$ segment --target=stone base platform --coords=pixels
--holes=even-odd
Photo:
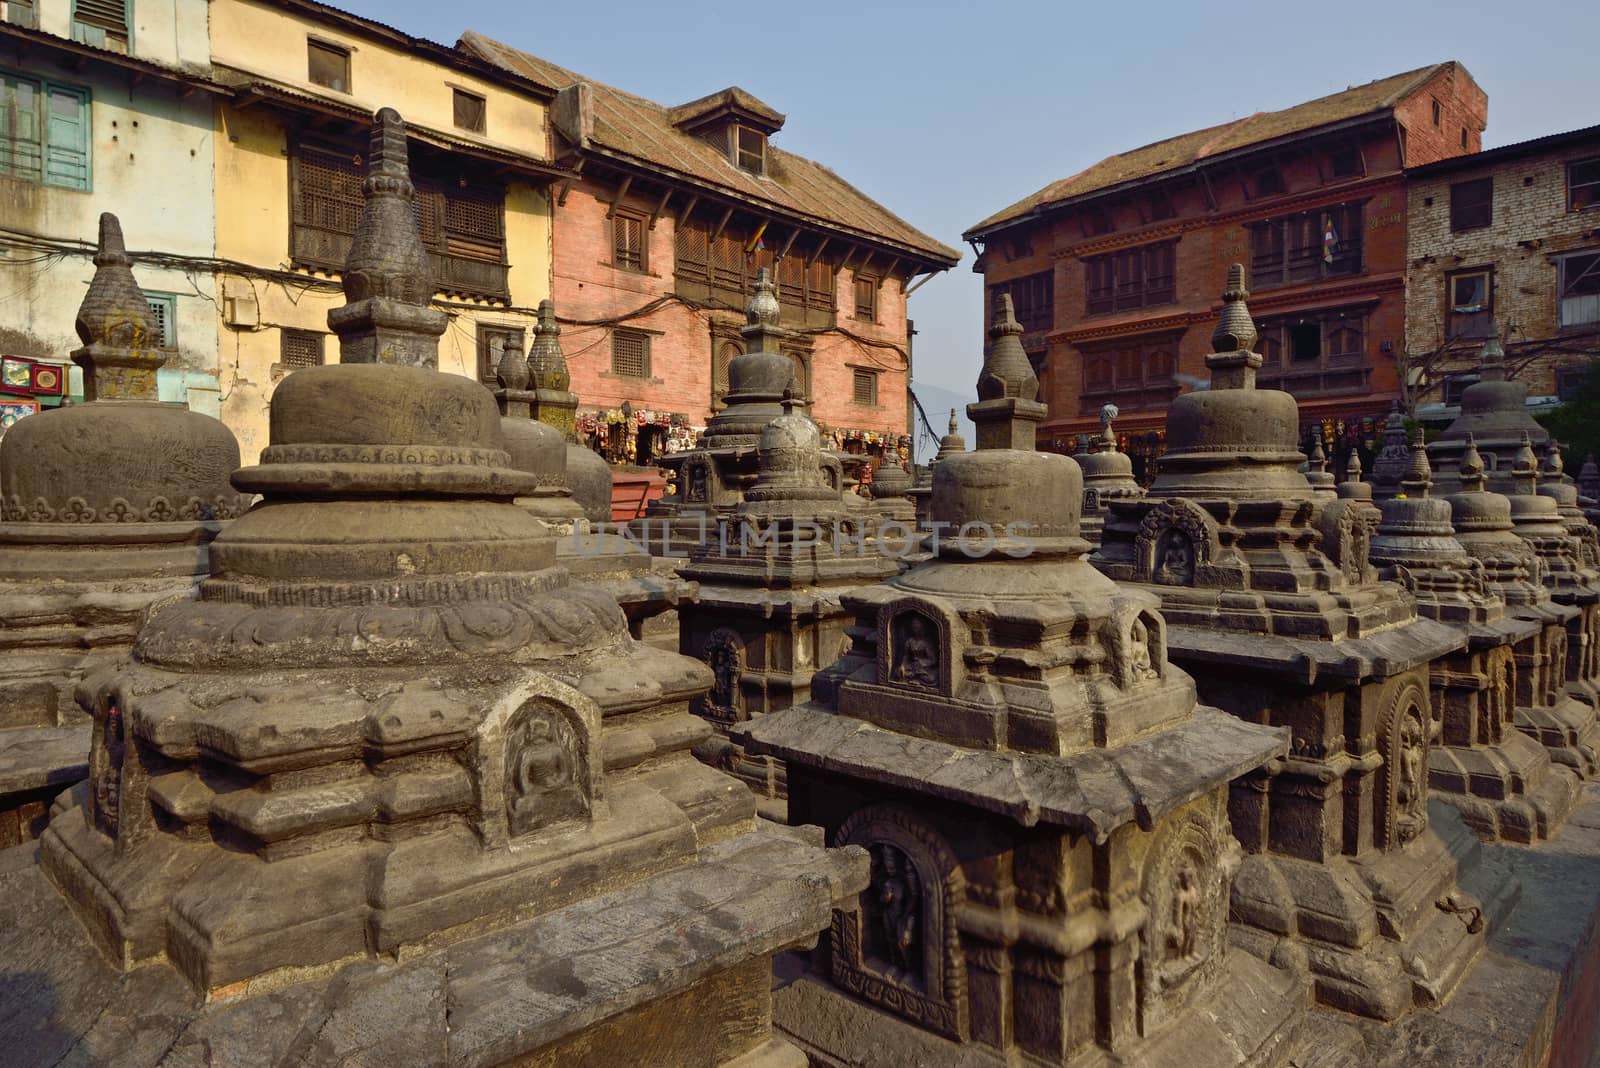
[[[770,1031],[770,955],[809,942],[827,925],[832,907],[866,885],[869,860],[859,848],[822,853],[819,834],[762,825],[707,848],[694,863],[528,921],[405,960],[365,959],[331,965],[280,989],[249,989],[202,1004],[174,968],[159,962],[121,974],[100,955],[38,866],[34,848],[0,851],[0,1042],[7,1063],[151,1066],[380,1064],[482,1066],[507,1064],[547,1066],[681,1065],[687,1068],[803,1068],[805,1057]]]
[[[0,730],[0,850],[37,839],[47,822],[51,802],[59,794],[87,777],[92,724],[87,717],[77,716],[73,724],[60,727],[22,727]]]
[[[1122,1055],[1094,1046],[1065,1062],[1071,1068],[1217,1068],[1223,1066],[1337,1068],[1357,1063],[1364,1045],[1360,1033],[1336,1019],[1308,1018],[1302,1010],[1309,1002],[1309,990],[1300,980],[1241,951],[1230,954],[1215,999],[1204,1001],[1156,1034],[1143,1039],[1129,1039]],[[774,961],[773,1011],[775,1028],[807,1054],[813,1065],[828,1068],[986,1068],[1052,1063],[973,1042],[960,1045],[843,994],[808,968],[805,956],[791,952]]]

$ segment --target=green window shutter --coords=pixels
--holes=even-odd
[[[99,48],[128,53],[131,34],[130,6],[127,0],[75,0],[73,13],[72,32],[73,39]]]
[[[87,191],[91,188],[89,147],[90,121],[88,94],[84,91],[57,86],[48,86],[48,129],[43,180],[45,184]]]
[[[41,96],[39,82],[0,72],[0,173],[37,182],[41,175],[42,149],[40,134]]]

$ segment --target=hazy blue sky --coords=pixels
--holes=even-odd
[[[1260,110],[1271,110],[1445,59],[1461,60],[1490,97],[1485,148],[1600,122],[1600,92],[1595,59],[1600,33],[1600,4],[1589,0],[1455,0],[1448,4],[1361,0],[1319,5],[1288,3],[976,3],[813,0],[809,3],[653,3],[636,0],[516,5],[484,0],[335,0],[340,6],[445,44],[472,28],[594,78],[669,105],[737,83],[788,116],[777,145],[821,161],[915,226],[967,254],[958,268],[923,285],[913,298],[919,382],[967,396],[973,391],[981,342],[981,286],[959,234],[984,216],[1107,155]]]

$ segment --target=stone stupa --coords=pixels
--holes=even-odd
[[[917,528],[924,531],[929,527],[932,492],[932,470],[942,459],[966,451],[966,442],[959,432],[956,410],[951,408],[947,433],[941,437],[935,455],[926,469],[919,469],[918,475],[913,478],[913,486],[906,492],[914,504]]]
[[[1542,625],[1537,619],[1508,615],[1503,601],[1488,582],[1484,562],[1469,555],[1454,533],[1451,500],[1431,496],[1431,471],[1419,428],[1396,496],[1382,503],[1383,520],[1370,552],[1383,577],[1397,582],[1417,599],[1419,613],[1463,630],[1470,638],[1467,647],[1435,662],[1431,671],[1441,730],[1429,753],[1429,782],[1434,795],[1452,804],[1480,838],[1528,843],[1549,838],[1575,805],[1580,779],[1568,768],[1553,764],[1547,750],[1516,726],[1516,645],[1536,642]]]
[[[560,332],[552,300],[540,301],[533,343],[528,352],[529,388],[532,418],[557,429],[566,444],[566,483],[590,524],[610,523],[612,517],[612,473],[610,465],[599,454],[578,442],[576,414],[580,399],[571,389],[571,375],[559,340]]]
[[[0,927],[5,958],[31,962],[28,996],[57,996],[44,1029],[25,1011],[2,1040],[17,1063],[48,1063],[122,1019],[138,1019],[118,1062],[797,1065],[803,1058],[769,1032],[770,955],[816,936],[832,908],[865,885],[868,859],[858,850],[826,852],[805,835],[759,827],[748,789],[694,759],[689,748],[710,729],[686,708],[710,683],[703,664],[632,641],[617,603],[556,567],[554,538],[517,500],[536,480],[510,466],[494,398],[475,380],[437,373],[431,354],[445,316],[430,306],[400,116],[385,108],[375,123],[361,219],[344,277],[348,303],[328,316],[341,341],[342,363],[296,371],[272,395],[272,443],[234,485],[264,498],[217,539],[199,599],[153,610],[128,659],[85,680],[77,694],[96,721],[90,779],[60,804],[41,844],[41,868],[6,872],[6,908],[31,920]]]
[[[1431,818],[1428,802],[1432,664],[1468,644],[1463,632],[1418,615],[1414,600],[1393,584],[1377,582],[1349,512],[1333,538],[1325,527],[1329,511],[1347,502],[1319,497],[1300,470],[1299,409],[1289,393],[1256,388],[1256,330],[1246,304],[1243,267],[1231,266],[1213,342],[1211,388],[1180,395],[1169,409],[1162,469],[1145,499],[1113,502],[1095,565],[1113,579],[1159,595],[1171,660],[1195,677],[1201,698],[1247,721],[1291,728],[1290,755],[1234,782],[1230,805],[1231,824],[1247,854],[1232,893],[1233,940],[1268,960],[1291,963],[1310,975],[1321,1003],[1386,1021],[1446,999],[1483,949],[1488,925],[1515,901],[1502,874],[1483,864],[1479,842],[1448,808]]]
[[[827,1064],[1135,1064],[1154,1067],[1287,1064],[1306,989],[1296,978],[1231,947],[1227,929],[1229,887],[1241,857],[1227,823],[1228,780],[1285,754],[1285,734],[1196,705],[1193,681],[1169,661],[1167,627],[1150,593],[1118,586],[1090,568],[1078,526],[1083,481],[1071,458],[1034,451],[1035,427],[1046,415],[1006,297],[1001,300],[970,416],[979,428],[977,450],[948,455],[934,466],[933,518],[945,533],[927,542],[938,554],[894,579],[847,594],[852,649],[813,681],[811,702],[755,719],[741,729],[751,749],[788,762],[790,821],[821,823],[833,843],[863,845],[872,855],[872,885],[835,915],[829,938],[803,974],[788,972],[774,1003],[776,1024]],[[1330,1040],[1329,1057],[1351,1052]]]
[[[1115,404],[1106,404],[1100,409],[1101,431],[1090,451],[1075,458],[1082,472],[1084,485],[1083,509],[1080,524],[1081,535],[1097,550],[1109,502],[1116,499],[1132,499],[1144,496],[1144,489],[1135,478],[1131,458],[1119,450],[1113,424],[1119,412]]]
[[[227,481],[240,462],[237,441],[219,420],[157,401],[156,372],[166,360],[147,301],[134,278],[119,222],[109,212],[101,216],[94,275],[74,323],[83,345],[71,355],[83,371],[86,403],[39,413],[10,427],[0,444],[0,659],[0,847],[35,838],[55,794],[86,776],[91,725],[72,700],[74,687],[87,672],[126,654],[151,604],[191,596],[208,569],[208,546],[226,521],[244,512],[250,500]]]
[[[787,793],[781,764],[768,757],[751,757],[726,737],[730,726],[809,700],[813,674],[833,664],[847,643],[845,631],[852,619],[841,603],[841,594],[898,572],[899,566],[886,547],[869,543],[868,527],[877,523],[856,517],[823,475],[826,463],[817,426],[790,396],[785,398],[784,413],[764,427],[759,442],[759,475],[730,520],[696,549],[679,574],[698,583],[698,595],[679,609],[679,651],[707,662],[715,676],[711,692],[691,707],[718,727],[720,737],[701,750],[702,757],[739,775],[757,792],[763,812],[782,822]],[[913,535],[907,522],[902,541]]]

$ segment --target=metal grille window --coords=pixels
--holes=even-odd
[[[1175,299],[1175,242],[1162,242],[1085,259],[1087,315],[1172,303]]]
[[[293,369],[322,365],[324,361],[324,348],[325,334],[313,331],[282,329],[281,337],[280,363],[284,368]]]
[[[1600,252],[1589,252],[1564,257],[1560,260],[1559,327],[1564,328],[1600,324]]]
[[[176,349],[176,295],[168,293],[145,292],[144,295],[156,324],[158,344],[162,349]]]
[[[1451,338],[1486,338],[1492,330],[1493,316],[1493,299],[1492,272],[1487,268],[1448,275],[1447,282],[1449,297],[1449,314],[1446,335]]]
[[[480,324],[477,328],[478,373],[481,382],[493,389],[499,385],[497,373],[501,359],[508,345],[513,345],[517,351],[525,352],[525,331],[519,328],[499,327]]]
[[[617,375],[642,378],[649,377],[650,363],[650,336],[641,331],[619,328],[614,328],[612,335],[612,372]]]
[[[878,402],[878,372],[872,370],[856,368],[852,371],[853,403],[861,405],[876,406]]]
[[[854,282],[854,317],[858,320],[875,322],[877,318],[877,301],[879,280],[871,277],[855,277]]]
[[[1573,212],[1600,207],[1600,157],[1592,159],[1570,162],[1567,169],[1568,199],[1569,210]]]
[[[316,40],[308,40],[308,78],[314,84],[326,87],[342,93],[350,93],[350,53],[348,49]]]
[[[1493,178],[1485,178],[1450,185],[1450,221],[1452,232],[1458,232],[1487,227],[1492,224],[1492,206]]]
[[[647,269],[646,223],[641,217],[619,212],[611,220],[613,244],[613,263],[615,267],[641,273]]]
[[[458,88],[453,88],[453,113],[454,125],[461,129],[476,133],[484,133],[486,128],[486,101],[484,97]]]
[[[742,126],[736,128],[736,142],[735,163],[741,169],[757,175],[764,173],[764,159],[765,137],[760,131]]]
[[[75,0],[72,19],[72,36],[74,40],[97,47],[125,54],[129,53],[130,32],[129,5],[126,0]]]
[[[1053,328],[1053,272],[1046,271],[990,286],[989,294],[989,321],[993,321],[998,311],[1001,295],[1009,294],[1012,298],[1015,317],[1025,332],[1043,331]]]
[[[1251,224],[1251,286],[1256,289],[1361,273],[1362,269],[1363,204],[1355,203],[1315,210]]]
[[[37,9],[34,0],[0,0],[0,21],[28,28],[37,28]]]
[[[46,185],[86,191],[90,189],[90,112],[88,91],[0,71],[0,174]]]

